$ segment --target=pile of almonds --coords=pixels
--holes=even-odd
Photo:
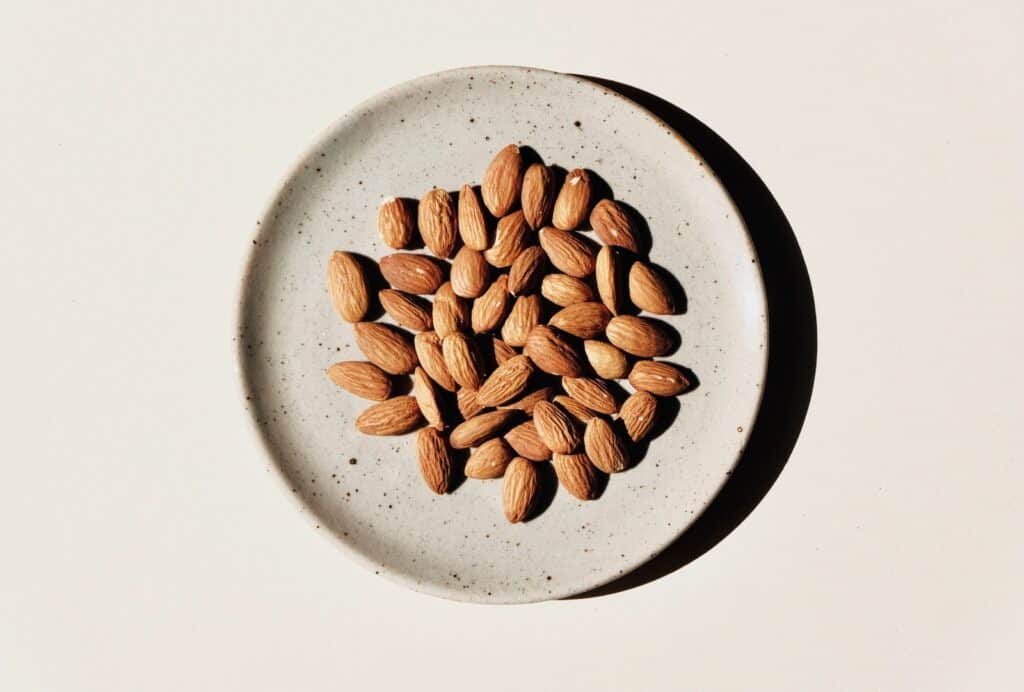
[[[511,523],[530,518],[540,484],[536,464],[550,460],[561,485],[579,500],[595,499],[600,490],[600,473],[614,474],[629,468],[633,446],[649,434],[656,420],[658,398],[679,395],[691,386],[683,369],[651,358],[666,356],[677,348],[677,334],[662,321],[630,313],[674,314],[681,308],[670,279],[640,256],[639,228],[631,212],[612,199],[593,200],[596,185],[585,169],[572,170],[559,185],[557,169],[538,163],[525,166],[520,148],[510,144],[498,152],[486,171],[479,192],[465,184],[456,196],[434,188],[419,201],[392,198],[380,205],[378,223],[383,242],[397,250],[409,248],[418,233],[430,255],[399,251],[381,258],[378,270],[390,286],[376,292],[381,307],[395,323],[415,332],[415,337],[395,326],[365,321],[373,299],[366,261],[345,252],[334,252],[328,264],[328,288],[336,313],[354,325],[356,342],[368,362],[337,362],[327,370],[332,381],[352,394],[375,401],[355,422],[362,434],[397,435],[416,431],[417,458],[423,478],[434,493],[446,493],[450,486],[458,450],[472,450],[464,464],[465,476],[475,479],[503,478],[504,514]],[[396,376],[412,375],[411,396],[392,396]],[[603,246],[575,231],[588,223]],[[635,392],[629,395],[614,381],[626,378]]]

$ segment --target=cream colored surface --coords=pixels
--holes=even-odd
[[[0,690],[264,690],[330,688],[519,689],[529,685],[577,689],[1015,689],[1021,684],[1015,658],[1024,642],[1021,415],[1022,175],[1021,7],[1009,1],[964,10],[961,3],[775,3],[762,5],[622,3],[451,3],[444,12],[415,4],[279,3],[249,7],[202,3],[54,8],[43,2],[7,7],[0,37],[2,125],[0,307],[5,318],[0,536]],[[313,134],[367,95],[417,74],[472,63],[525,63],[630,82],[685,107],[729,141],[761,175],[787,213],[803,249],[818,303],[819,359],[815,392],[802,437],[775,487],[736,532],[690,566],[643,588],[599,599],[506,608],[449,603],[400,589],[343,558],[330,538],[311,530],[267,470],[238,401],[231,338],[235,288],[250,226],[280,177]]]

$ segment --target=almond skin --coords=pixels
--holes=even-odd
[[[394,289],[383,289],[378,294],[378,298],[383,308],[390,317],[400,325],[418,332],[432,329],[432,319],[429,304],[420,298]]]
[[[566,411],[569,415],[582,424],[586,424],[593,418],[601,416],[571,397],[566,395],[558,395],[553,398],[553,401]]]
[[[524,249],[516,258],[509,271],[508,288],[512,295],[520,295],[533,293],[540,285],[547,268],[547,261],[546,256],[542,248],[538,246],[532,246]]]
[[[452,464],[452,454],[443,434],[436,429],[424,428],[417,432],[417,455],[419,467],[424,480],[429,488],[437,494],[447,493],[450,483]]]
[[[664,323],[653,319],[628,315],[614,317],[607,325],[606,336],[611,343],[630,354],[647,358],[667,355],[676,348],[676,339],[670,328]]]
[[[415,220],[413,214],[414,202],[399,198],[392,198],[382,202],[378,210],[378,227],[382,238],[389,247],[396,249],[405,248],[412,240],[415,229]]]
[[[460,190],[458,202],[458,230],[465,246],[478,251],[483,251],[489,247],[488,221],[483,207],[475,190],[470,185],[463,185]]]
[[[582,437],[574,419],[566,412],[554,403],[542,401],[536,404],[533,415],[533,421],[539,436],[546,446],[556,453],[568,454],[576,450],[582,441]]]
[[[434,300],[432,318],[434,329],[442,339],[450,334],[465,330],[469,327],[471,319],[471,309],[469,301],[459,297],[455,294],[450,282],[445,282],[438,290]]]
[[[514,399],[519,396],[525,391],[528,381],[534,370],[534,366],[526,356],[519,355],[507,361],[496,369],[477,391],[477,403],[485,407],[493,407]]]
[[[555,179],[552,170],[540,163],[534,163],[526,171],[523,178],[522,186],[521,205],[527,222],[532,229],[536,230],[545,224],[549,219],[556,199]]]
[[[483,377],[481,357],[475,341],[465,334],[456,332],[445,337],[442,342],[442,350],[447,368],[453,379],[462,387],[466,387],[476,390],[483,384]]]
[[[499,219],[495,232],[495,238],[492,246],[484,252],[484,256],[488,263],[497,268],[503,268],[510,267],[518,256],[531,244],[531,232],[521,211],[517,211]]]
[[[457,237],[457,223],[454,202],[448,191],[439,189],[432,189],[421,200],[418,207],[418,224],[421,236],[427,248],[435,255],[442,258],[450,258],[454,251]]]
[[[485,205],[494,216],[501,217],[511,211],[520,198],[523,174],[523,162],[519,147],[513,144],[509,144],[498,152],[492,160],[485,172],[481,188],[482,197]]]
[[[605,306],[596,302],[586,302],[567,306],[553,315],[549,321],[550,325],[562,331],[582,339],[590,339],[603,334],[606,326],[611,318],[611,314]]]
[[[679,310],[670,283],[659,270],[644,262],[636,261],[629,270],[628,287],[630,299],[637,307],[650,313],[666,315],[671,314],[677,314]]]
[[[484,258],[482,253],[469,247],[463,247],[457,253],[450,269],[450,281],[453,290],[456,295],[463,298],[476,298],[484,292],[489,284],[490,266]]]
[[[501,275],[481,296],[474,301],[472,309],[471,320],[472,329],[475,333],[480,334],[492,331],[502,324],[508,311],[511,299],[507,289],[507,275]]]
[[[387,373],[394,375],[411,373],[419,362],[409,334],[389,325],[361,322],[354,325],[356,341],[358,346],[367,359]]]
[[[588,284],[577,278],[564,274],[549,274],[541,281],[541,293],[544,298],[557,305],[564,307],[581,302],[593,301],[595,297],[594,293]]]
[[[574,277],[581,278],[594,273],[597,252],[592,245],[579,235],[551,227],[545,227],[538,234],[540,244],[547,256],[550,263],[560,271]]]
[[[457,407],[464,420],[469,420],[483,411],[484,407],[478,404],[476,400],[476,390],[469,388],[459,388],[457,394]]]
[[[469,478],[484,480],[502,477],[510,461],[516,455],[502,438],[493,438],[481,444],[470,456],[465,465],[465,475]]]
[[[510,430],[505,434],[504,439],[517,454],[532,461],[545,461],[551,458],[551,451],[544,443],[537,431],[535,424],[532,420],[520,424]]]
[[[412,394],[416,400],[422,415],[430,425],[438,429],[444,429],[444,421],[437,397],[433,382],[422,367],[417,367],[413,374]]]
[[[552,458],[552,464],[560,484],[571,494],[578,499],[585,501],[595,499],[597,495],[598,484],[597,473],[595,468],[585,453],[569,454],[553,453]]]
[[[629,361],[623,352],[616,347],[603,341],[587,340],[584,344],[584,352],[591,367],[599,377],[611,380],[625,378],[629,370]]]
[[[362,433],[370,435],[400,435],[410,432],[420,426],[423,421],[420,410],[414,398],[410,396],[399,396],[374,405],[365,410],[356,420],[356,427]]]
[[[539,325],[532,329],[527,337],[524,347],[524,352],[534,363],[541,370],[550,374],[574,377],[581,375],[583,371],[583,359],[579,351],[569,339],[557,330],[544,325]]]
[[[656,420],[657,408],[657,399],[650,393],[643,391],[637,391],[625,400],[619,411],[619,418],[622,422],[628,435],[633,442],[638,442],[649,434]]]
[[[506,403],[499,406],[498,408],[522,410],[527,416],[532,416],[537,403],[551,400],[559,391],[554,387],[548,386],[533,391],[525,395],[520,398]]]
[[[359,322],[364,318],[369,308],[369,291],[365,275],[361,266],[354,256],[347,252],[335,251],[329,260],[327,272],[328,291],[333,305],[338,315],[346,321],[354,323]]]
[[[460,424],[451,431],[449,442],[454,449],[463,449],[473,447],[496,436],[520,416],[519,412],[508,410],[497,410],[489,412],[480,413]]]
[[[392,388],[392,382],[388,375],[377,366],[367,362],[350,361],[336,363],[328,368],[327,373],[330,378],[336,385],[357,396],[367,399],[378,401],[386,400],[390,395]]]
[[[625,259],[621,254],[621,250],[605,245],[598,253],[595,265],[595,281],[600,299],[613,315],[620,314],[626,310],[625,298],[627,291],[625,284],[625,274],[623,270]]]
[[[635,389],[666,397],[675,396],[684,392],[690,387],[690,381],[680,369],[669,363],[646,360],[636,362],[629,376],[629,382]]]
[[[610,474],[620,472],[626,469],[628,465],[628,458],[624,442],[608,422],[601,418],[593,418],[586,426],[583,438],[585,451],[591,462],[600,470]]]
[[[589,174],[584,169],[575,169],[568,174],[556,199],[552,215],[552,222],[555,227],[567,231],[577,229],[587,217],[590,207],[592,192],[592,185]]]
[[[619,410],[616,398],[604,380],[593,378],[579,377],[575,378],[569,377],[562,377],[562,388],[574,399],[590,409],[599,413],[612,414]]]
[[[435,332],[421,332],[414,337],[414,347],[419,363],[434,382],[447,391],[454,392],[457,388],[457,384],[448,371],[443,357],[442,340]]]
[[[603,199],[595,205],[589,217],[591,226],[604,245],[622,247],[634,253],[639,251],[637,226],[631,214],[621,205],[613,200]]]
[[[522,522],[530,516],[539,486],[538,472],[534,465],[529,461],[520,457],[515,457],[509,463],[505,471],[502,492],[504,516],[511,523]]]
[[[380,262],[381,273],[392,287],[405,292],[415,294],[434,294],[444,281],[444,271],[439,263],[434,259],[424,255],[408,253],[396,253],[383,257]]]
[[[502,365],[510,359],[520,355],[511,346],[502,340],[496,337],[491,340],[491,346],[494,358],[495,365]]]
[[[540,296],[536,295],[527,295],[518,297],[501,329],[501,334],[504,341],[512,347],[521,347],[525,345],[528,334],[540,322],[542,306]]]

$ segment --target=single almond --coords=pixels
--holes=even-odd
[[[544,325],[539,325],[532,329],[527,337],[524,347],[524,352],[534,363],[541,370],[550,374],[575,377],[581,375],[583,371],[583,359],[577,347],[563,334],[557,330]]]
[[[478,251],[483,251],[489,247],[489,235],[486,214],[474,188],[464,184],[459,193],[458,206],[458,230],[465,246]]]
[[[538,229],[549,220],[556,199],[555,179],[551,169],[538,162],[528,167],[523,177],[521,201],[522,208],[528,224],[534,230]]]
[[[596,470],[590,460],[585,453],[567,454],[553,453],[552,458],[552,464],[560,484],[571,494],[578,499],[586,501],[595,499],[598,491],[598,479]]]
[[[600,470],[610,474],[620,472],[626,469],[628,465],[628,457],[625,445],[623,441],[608,422],[601,418],[595,418],[587,423],[583,438],[584,447],[587,455],[593,464]]]
[[[419,363],[430,377],[440,386],[447,391],[453,392],[457,389],[457,384],[448,371],[443,355],[441,336],[433,332],[421,332],[414,337],[414,347]]]
[[[464,333],[456,332],[444,337],[442,344],[442,349],[446,366],[453,379],[462,387],[477,389],[482,385],[484,379],[480,354],[475,341]]]
[[[444,271],[441,264],[436,260],[425,255],[406,253],[396,253],[383,257],[380,262],[380,269],[383,276],[393,288],[414,294],[434,294],[444,281]]]
[[[491,346],[494,362],[496,366],[500,366],[509,360],[519,355],[514,348],[501,339],[495,337],[491,339]]]
[[[667,355],[676,348],[676,338],[670,327],[663,322],[649,318],[627,315],[621,315],[611,319],[606,328],[606,337],[611,343],[630,354],[647,358]]]
[[[525,345],[528,334],[540,322],[542,306],[540,295],[524,295],[518,297],[501,328],[501,336],[508,345],[515,347],[521,347]]]
[[[629,362],[624,353],[616,347],[606,342],[594,340],[586,340],[584,344],[584,352],[594,372],[602,378],[611,380],[625,378],[629,370]]]
[[[388,375],[378,367],[368,362],[349,361],[336,363],[328,368],[327,373],[330,378],[336,385],[357,396],[370,400],[383,401],[389,397],[392,389],[392,382]]]
[[[637,391],[628,397],[621,407],[619,413],[619,418],[622,422],[628,435],[633,442],[638,442],[649,434],[656,420],[657,406],[657,399],[651,394],[645,391]]]
[[[515,457],[508,464],[504,474],[502,493],[504,515],[510,523],[522,522],[530,516],[539,487],[539,479],[537,470],[531,462],[521,457]]]
[[[405,332],[389,325],[365,322],[361,322],[354,325],[356,341],[358,346],[367,359],[388,373],[394,375],[412,373],[418,362],[416,352],[409,335]]]
[[[516,258],[509,271],[508,289],[510,293],[517,296],[534,292],[540,285],[547,267],[546,255],[540,246],[531,246],[524,249]]]
[[[534,370],[533,364],[526,356],[518,355],[498,367],[480,387],[477,393],[477,403],[485,407],[493,407],[511,400],[519,396],[525,391],[528,381]]]
[[[369,308],[369,291],[365,275],[357,259],[349,253],[336,250],[328,262],[327,279],[330,298],[337,313],[342,319],[353,323],[360,322],[365,316]]]
[[[435,331],[442,339],[450,334],[466,330],[470,326],[471,318],[471,307],[469,301],[458,296],[454,292],[450,282],[445,282],[438,290],[433,303],[432,319]]]
[[[538,235],[540,244],[545,252],[550,263],[562,272],[574,277],[580,278],[593,274],[595,267],[596,249],[580,235],[549,226],[542,229]]]
[[[595,296],[590,286],[580,279],[564,274],[549,274],[541,281],[541,293],[543,297],[555,304],[563,307],[581,302],[586,302],[594,300]]]
[[[456,449],[463,449],[477,446],[483,442],[497,436],[519,417],[519,412],[510,410],[498,410],[480,413],[455,427],[451,432],[449,440],[452,447]]]
[[[444,429],[444,421],[433,382],[422,367],[417,367],[413,374],[412,393],[417,402],[423,416],[429,424],[438,429]]]
[[[629,375],[629,382],[635,389],[666,397],[678,395],[687,390],[691,384],[687,376],[677,367],[669,363],[647,360],[643,360],[636,363]]]
[[[671,285],[668,280],[661,271],[642,261],[636,261],[631,267],[628,278],[628,287],[630,299],[637,307],[650,313],[667,315],[679,312]]]
[[[517,211],[499,219],[496,227],[493,245],[483,253],[488,263],[497,268],[503,268],[510,267],[518,256],[531,244],[531,232],[525,221],[522,211]]]
[[[490,268],[482,253],[467,246],[460,249],[453,260],[450,271],[450,282],[456,295],[463,298],[476,298],[484,292],[489,284]]]
[[[543,401],[537,403],[534,409],[533,420],[538,433],[544,444],[554,452],[566,454],[574,452],[581,442],[581,434],[574,419],[563,409],[554,403]]]
[[[460,388],[457,392],[457,407],[464,420],[468,420],[479,414],[485,408],[476,401],[476,390],[469,388]]]
[[[567,395],[557,395],[552,400],[557,404],[576,420],[583,424],[585,424],[595,417],[600,417],[600,414],[593,411],[578,401]]]
[[[519,147],[513,144],[509,144],[497,153],[486,170],[481,187],[482,196],[484,203],[493,215],[498,217],[504,216],[514,207],[520,196],[523,174],[523,162]]]
[[[444,435],[438,430],[431,428],[423,428],[417,432],[417,455],[419,467],[424,480],[429,488],[437,494],[444,494],[449,489],[452,469],[452,454]]]
[[[519,455],[533,461],[544,461],[550,459],[551,451],[544,443],[538,433],[534,422],[530,420],[514,427],[505,434],[504,439],[515,451]]]
[[[552,221],[555,227],[566,231],[578,228],[587,217],[590,207],[592,192],[592,185],[589,174],[584,169],[575,169],[568,174],[556,199],[553,210]]]
[[[504,403],[498,408],[522,410],[527,416],[532,416],[537,403],[550,400],[557,394],[558,390],[554,387],[550,386],[546,386],[528,393],[520,398]]]
[[[638,231],[637,224],[630,213],[624,206],[610,199],[603,199],[596,204],[590,214],[590,226],[605,245],[622,247],[634,253],[639,252]]]
[[[599,413],[612,414],[618,411],[618,404],[615,396],[605,380],[583,377],[562,377],[562,387],[571,397],[590,409]]]
[[[613,315],[619,315],[626,310],[625,299],[627,291],[625,284],[624,260],[620,249],[604,245],[598,253],[595,265],[595,281],[600,299]]]
[[[414,398],[410,396],[398,396],[373,405],[364,411],[356,420],[356,427],[362,433],[370,435],[400,435],[410,432],[420,426],[423,421],[419,407]]]
[[[382,289],[377,295],[383,308],[392,319],[400,325],[418,332],[432,329],[432,319],[429,304],[421,298],[393,289]]]
[[[549,321],[550,325],[562,331],[582,339],[590,339],[603,334],[607,324],[611,318],[611,314],[605,306],[597,302],[585,302],[571,305],[561,309],[553,315]]]
[[[473,302],[471,318],[472,329],[475,333],[480,334],[494,330],[504,321],[511,299],[507,289],[507,275],[501,275],[484,293]]]
[[[420,201],[418,208],[418,224],[421,236],[426,247],[435,255],[442,258],[450,258],[454,251],[457,237],[457,224],[455,207],[452,197],[448,191],[435,188],[427,193]]]
[[[510,461],[514,457],[514,453],[504,440],[500,438],[493,438],[483,443],[471,454],[466,462],[464,472],[468,478],[484,480],[502,477]]]
[[[382,202],[378,210],[378,227],[383,240],[390,247],[396,249],[405,248],[412,240],[415,228],[415,221],[412,209],[414,203],[410,200],[398,198],[390,198]]]

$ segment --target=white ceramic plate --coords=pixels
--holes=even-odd
[[[758,408],[767,356],[765,298],[754,249],[731,199],[699,156],[668,126],[632,101],[582,78],[518,67],[475,67],[429,75],[392,88],[354,109],[327,131],[300,160],[259,222],[242,288],[239,331],[239,361],[249,407],[275,467],[317,525],[334,533],[345,551],[381,575],[421,591],[453,599],[487,602],[528,602],[569,596],[602,585],[644,563],[671,543],[713,498],[739,457]],[[425,488],[415,461],[414,437],[374,438],[355,433],[353,421],[368,404],[336,388],[323,373],[336,360],[364,359],[353,344],[352,329],[334,314],[325,291],[325,264],[332,250],[350,250],[376,258],[390,252],[376,233],[376,210],[380,199],[393,195],[417,198],[434,185],[456,190],[463,182],[478,182],[493,153],[510,141],[533,147],[548,163],[596,170],[611,186],[615,196],[644,213],[653,237],[652,259],[672,271],[686,289],[688,312],[668,319],[682,335],[682,348],[670,359],[694,370],[700,387],[680,398],[680,414],[635,468],[612,477],[600,500],[582,504],[560,489],[544,512],[525,524],[507,525],[501,511],[501,481],[467,481],[447,496],[436,496]]]

